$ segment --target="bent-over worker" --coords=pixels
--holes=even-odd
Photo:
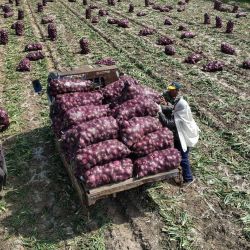
[[[179,92],[182,87],[180,83],[174,82],[167,87],[167,91],[163,93],[163,102],[168,105],[162,105],[159,113],[159,117],[162,124],[172,130],[174,134],[174,143],[175,147],[180,151],[182,158],[181,163],[183,178],[184,183],[191,184],[194,180],[191,169],[190,165],[189,156],[189,152],[190,148],[195,146],[198,141],[199,135],[199,129],[197,125],[192,116],[190,107],[180,94]]]

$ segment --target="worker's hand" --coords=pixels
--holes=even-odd
[[[160,103],[164,105],[168,104],[167,103],[164,97],[161,97],[160,99]]]
[[[162,112],[162,110],[161,105],[157,104],[156,104],[158,108],[158,113],[161,112]]]

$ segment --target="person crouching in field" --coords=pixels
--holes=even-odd
[[[160,106],[159,118],[163,125],[167,127],[174,132],[174,146],[180,151],[182,158],[181,163],[184,185],[190,185],[194,180],[191,169],[189,158],[189,154],[190,148],[195,146],[198,141],[199,137],[199,129],[197,125],[192,116],[191,110],[189,104],[183,98],[180,94],[181,84],[177,82],[174,82],[166,88],[168,89],[163,94],[163,102],[164,104]]]

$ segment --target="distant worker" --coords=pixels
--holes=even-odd
[[[174,146],[180,151],[182,158],[181,163],[183,178],[185,185],[190,185],[194,180],[191,169],[190,165],[189,156],[189,152],[190,148],[195,146],[198,141],[199,137],[199,129],[197,125],[192,116],[191,110],[188,104],[179,93],[181,88],[182,88],[181,84],[177,82],[174,82],[166,88],[168,89],[163,94],[163,104],[160,108],[159,117],[162,124],[172,130],[174,134]]]

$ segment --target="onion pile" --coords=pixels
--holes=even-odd
[[[237,13],[239,9],[239,6],[235,5],[234,6],[232,12],[235,13]]]
[[[203,71],[210,72],[222,71],[224,66],[224,63],[220,61],[212,61],[205,65],[203,65]]]
[[[236,14],[236,18],[246,17],[247,15],[247,13],[241,12]]]
[[[6,130],[9,126],[10,122],[9,121],[9,117],[7,112],[2,108],[0,108],[0,132],[2,132]]]
[[[42,0],[42,2],[43,6],[47,6],[47,0]]]
[[[180,25],[178,28],[179,31],[187,31],[187,29],[184,25]]]
[[[103,65],[112,66],[110,65],[115,65],[116,64],[115,60],[109,57],[108,58],[104,58],[99,60],[94,63],[96,64]]]
[[[222,5],[222,2],[221,2],[217,0],[215,0],[214,3],[214,9],[216,10],[220,10]]]
[[[98,23],[99,21],[99,17],[98,16],[94,16],[91,21],[91,23]]]
[[[2,45],[6,45],[8,42],[9,41],[8,36],[8,31],[4,30],[5,29],[0,29],[0,44]]]
[[[221,46],[221,52],[225,53],[226,54],[235,55],[236,53],[235,49],[230,45],[226,43],[222,43]]]
[[[139,142],[135,143],[132,147],[133,152],[138,156],[143,156],[151,153],[155,151],[164,149],[169,148],[174,146],[173,139],[174,141],[173,133],[167,128],[163,128],[148,134],[143,137]]]
[[[4,13],[6,13],[13,12],[13,11],[9,5],[6,4],[2,6],[2,9]]]
[[[76,166],[79,167],[84,170],[87,170],[96,165],[100,165],[105,164],[111,161],[122,159],[128,156],[131,152],[124,144],[119,141],[115,139],[111,140],[109,140],[97,143],[89,146],[83,149],[81,149],[77,152],[76,157]]]
[[[83,173],[79,170],[77,175],[83,178],[89,188],[93,188],[107,184],[112,183],[123,181],[128,179],[132,177],[133,171],[133,165],[131,159],[125,158],[126,159],[113,161],[103,165],[97,166],[94,167],[90,169]]]
[[[45,55],[44,52],[40,51],[32,51],[34,52],[30,52],[26,55],[26,59],[27,58],[31,61],[35,61],[39,60],[44,59]]]
[[[64,78],[62,79],[54,79],[49,82],[48,91],[51,96],[55,96],[59,94],[69,93],[74,92],[85,92],[89,91],[93,89],[93,85],[91,81],[87,80],[74,79],[68,78],[70,79]]]
[[[131,119],[128,121],[124,121],[122,125],[121,136],[122,141],[129,147],[141,140],[142,137],[147,134],[153,132],[162,128],[162,126],[158,118],[148,116],[146,117],[135,117]]]
[[[167,18],[166,18],[164,22],[164,25],[172,25],[173,24],[172,21]]]
[[[193,53],[189,55],[189,56],[185,58],[185,62],[191,64],[195,64],[201,60],[202,58],[202,54],[200,53]]]
[[[142,12],[138,12],[137,15],[138,17],[145,16],[146,16],[146,13],[141,11]]]
[[[157,44],[160,45],[164,45],[164,46],[173,44],[174,42],[175,41],[171,38],[164,36],[160,37],[157,41]]]
[[[152,174],[156,174],[162,172],[163,172],[176,168],[179,166],[181,160],[181,156],[178,150],[174,148],[170,148],[168,149],[163,150],[159,151],[156,151],[146,156],[135,161],[134,165],[136,174],[139,178]]]
[[[14,12],[6,12],[8,13],[4,13],[4,18],[8,18],[13,16],[14,14]]]
[[[138,35],[141,36],[146,36],[151,35],[155,33],[155,30],[150,28],[144,28],[140,30]]]
[[[48,37],[49,37],[51,41],[55,41],[57,38],[57,32],[56,25],[53,23],[49,23],[48,26]]]
[[[25,47],[25,51],[33,51],[42,50],[43,48],[42,44],[40,43],[29,43],[31,44],[27,44]]]
[[[31,70],[31,66],[30,61],[28,58],[25,58],[21,60],[16,69],[18,71],[24,72],[25,71],[29,71]]]

